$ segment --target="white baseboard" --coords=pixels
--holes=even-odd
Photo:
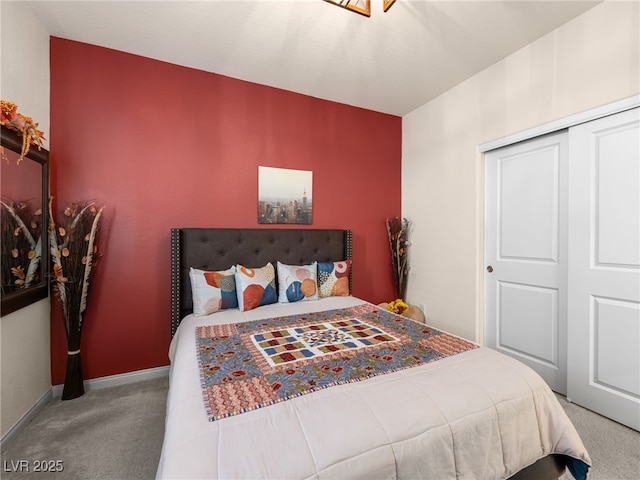
[[[52,398],[52,389],[47,389],[43,395],[36,402],[20,419],[16,424],[5,433],[0,440],[0,451],[4,451],[5,446],[9,445],[12,438],[28,425],[35,417],[46,405]]]
[[[139,381],[148,380],[164,377],[169,375],[170,366],[164,366],[127,373],[109,376],[88,380],[84,382],[85,391],[93,390],[134,383]],[[10,442],[12,437],[19,433],[46,405],[53,397],[61,397],[64,385],[55,385],[46,391],[42,396],[0,440],[0,450],[3,450]]]
[[[84,382],[85,391],[94,390],[122,385],[138,382],[138,381],[149,380],[168,376],[170,367],[164,366],[127,373],[91,379]],[[65,385],[62,384],[52,386],[53,397],[61,397]]]

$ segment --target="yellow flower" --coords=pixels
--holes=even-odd
[[[409,308],[409,305],[405,303],[402,299],[397,299],[387,304],[386,309],[387,310],[394,313],[401,314],[407,309]]]

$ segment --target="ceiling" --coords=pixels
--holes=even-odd
[[[387,12],[383,12],[382,0],[371,0],[371,16],[367,17],[321,0],[243,0],[159,1],[91,0],[75,1],[49,0],[30,3],[36,15],[50,35],[110,48],[147,57],[385,113],[402,116],[596,5],[600,1],[522,1],[398,0]]]

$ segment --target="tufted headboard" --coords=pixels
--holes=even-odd
[[[352,259],[352,230],[314,229],[263,229],[199,228],[173,228],[171,232],[171,335],[173,336],[182,318],[193,311],[189,273],[190,267],[205,270],[224,270],[236,264],[240,264],[250,267],[260,267],[270,262],[280,261],[285,264],[296,265],[307,264],[313,261],[323,262]]]

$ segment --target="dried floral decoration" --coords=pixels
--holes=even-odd
[[[15,201],[4,197],[0,202],[1,212],[1,237],[2,253],[1,258],[2,294],[8,293],[26,288],[41,281],[41,273],[40,262],[42,254],[42,239],[40,233],[42,218],[42,209],[33,210],[29,201]]]
[[[99,224],[104,207],[97,208],[93,202],[83,202],[73,203],[65,208],[59,217],[59,223],[56,227],[52,210],[52,198],[50,198],[49,205],[50,218],[49,237],[53,270],[53,289],[61,305],[67,338],[68,352],[67,371],[62,399],[75,398],[83,394],[82,377],[80,362],[80,343],[83,324],[90,292],[94,282],[95,267],[100,257],[98,250]]]
[[[29,151],[31,145],[37,145],[39,151],[42,147],[44,137],[44,133],[37,129],[39,123],[35,123],[32,118],[21,114],[17,110],[17,105],[13,102],[0,100],[0,123],[4,126],[19,133],[22,137],[23,141],[21,154],[17,161],[18,165]],[[0,148],[3,160],[9,161],[5,153],[3,148]]]
[[[405,218],[394,217],[386,220],[387,229],[390,247],[393,272],[398,299],[406,300],[406,292],[409,268],[408,259],[408,253],[410,230],[410,222]]]

